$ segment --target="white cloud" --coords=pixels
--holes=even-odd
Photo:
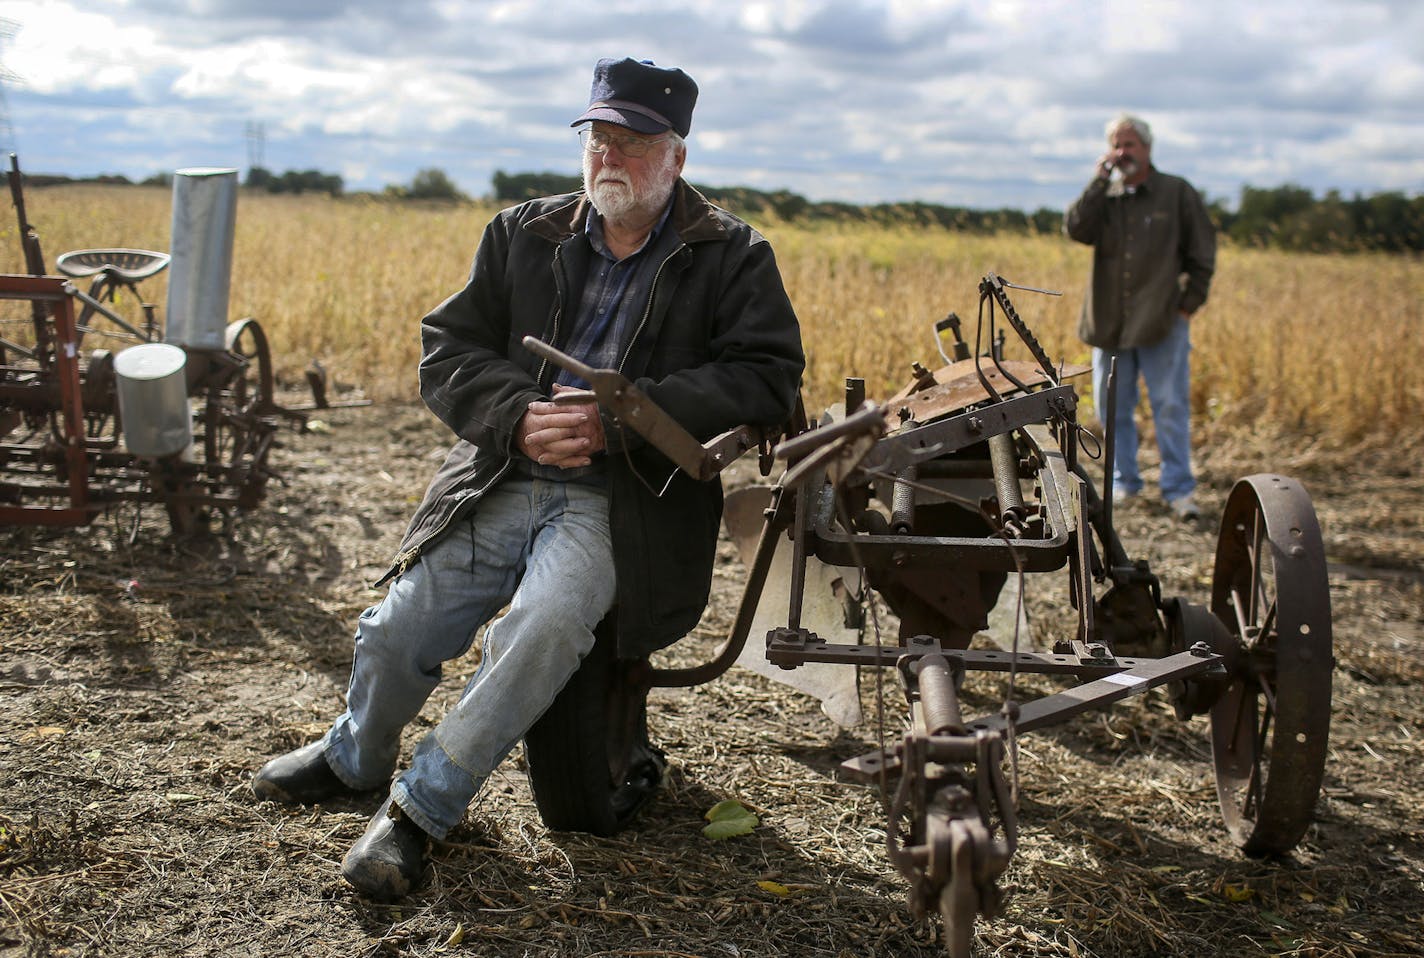
[[[61,2],[0,3],[0,17],[15,23],[16,34],[3,51],[5,66],[17,76],[22,87],[38,94],[48,94],[80,88],[99,91],[139,87],[146,73],[170,61],[169,53],[158,41],[153,29],[116,24],[108,17]]]
[[[1242,184],[1418,190],[1423,186],[1420,103],[1424,98],[1424,3],[1332,0],[1174,3],[1119,0],[759,0],[610,0],[596,7],[574,0],[527,2],[263,0],[0,0],[0,15],[21,25],[0,56],[25,82],[8,90],[12,123],[27,169],[78,175],[119,171],[141,178],[168,166],[243,159],[245,124],[259,121],[266,132],[266,166],[339,171],[351,188],[378,188],[438,166],[470,193],[486,190],[492,170],[578,169],[568,122],[582,106],[593,58],[634,54],[686,66],[703,87],[693,130],[690,170],[702,182],[792,189],[811,197],[865,201],[912,198],[968,205],[1061,206],[1076,193],[1101,148],[1101,124],[1120,108],[1134,109],[1154,123],[1160,165],[1195,179],[1213,196],[1235,196]]]

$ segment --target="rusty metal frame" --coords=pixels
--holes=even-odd
[[[886,843],[890,859],[911,883],[911,911],[941,910],[950,955],[968,958],[975,916],[996,914],[1003,896],[996,884],[1015,848],[1016,810],[1001,767],[1018,736],[1165,686],[1182,719],[1209,712],[1233,737],[1215,744],[1218,773],[1249,792],[1244,811],[1221,801],[1229,829],[1251,832],[1244,848],[1282,851],[1299,839],[1320,784],[1325,732],[1301,716],[1329,694],[1328,600],[1301,595],[1301,582],[1323,582],[1323,550],[1308,498],[1281,477],[1250,477],[1232,493],[1225,523],[1259,505],[1239,543],[1224,531],[1211,610],[1163,597],[1146,561],[1131,561],[1113,527],[1111,510],[1079,463],[1075,397],[1007,298],[1008,283],[990,273],[980,285],[981,324],[999,308],[1037,362],[1016,364],[998,354],[957,360],[934,374],[914,363],[914,380],[882,407],[864,402],[858,380],[847,380],[846,416],[787,438],[774,451],[787,468],[771,493],[735,623],[713,662],[686,670],[649,670],[641,680],[657,686],[695,685],[720,676],[743,650],[778,540],[790,534],[793,549],[787,625],[772,629],[765,638],[767,662],[788,670],[816,662],[882,669],[895,665],[916,725],[902,742],[844,762],[847,776],[890,789]],[[935,576],[1055,571],[1065,567],[1077,629],[1044,653],[969,648],[968,612],[934,605],[984,601],[934,581]],[[827,643],[801,623],[805,566],[813,557],[830,565],[858,567],[889,604],[907,583],[908,612],[940,628],[936,634],[902,634],[896,645]],[[525,341],[530,350],[589,379],[594,389],[569,401],[597,401],[617,412],[689,474],[704,480],[726,466],[737,445],[700,444],[619,375],[581,366],[542,343]],[[1047,675],[1077,684],[966,722],[959,717],[958,684],[968,671]],[[918,532],[916,487],[926,487],[927,504],[947,498],[963,509],[974,505],[932,482],[967,477],[991,482],[991,491],[976,504],[990,534],[978,536],[924,534],[937,528],[959,530],[965,523],[928,517]],[[1258,567],[1268,553],[1292,581],[1281,586],[1280,609],[1257,610]],[[1280,727],[1268,756],[1256,734],[1255,700],[1258,682]],[[1221,591],[1222,564],[1233,569],[1250,562],[1247,600]],[[1151,655],[1118,654],[1117,641],[1155,640],[1160,632],[1166,650]],[[1276,803],[1264,825],[1252,820],[1251,804]],[[1022,494],[1023,469],[1038,484],[1032,504]],[[1241,727],[1250,732],[1251,755],[1240,756]],[[1282,767],[1263,787],[1263,760]],[[872,495],[890,514],[862,512]]]
[[[0,299],[27,300],[50,313],[55,333],[55,376],[58,380],[64,429],[63,459],[69,503],[67,507],[35,506],[0,506],[0,523],[54,526],[78,526],[91,522],[97,511],[91,503],[87,479],[89,470],[84,442],[83,396],[81,391],[78,356],[78,337],[69,281],[61,277],[10,275],[0,275]]]

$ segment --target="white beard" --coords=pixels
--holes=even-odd
[[[663,164],[648,169],[646,179],[640,188],[626,167],[612,170],[605,168],[599,172],[597,182],[593,180],[593,154],[585,153],[583,159],[583,175],[585,188],[591,203],[599,214],[616,225],[629,221],[645,220],[657,214],[666,204],[679,173],[673,151],[667,150]]]

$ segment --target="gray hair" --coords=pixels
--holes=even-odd
[[[1151,147],[1153,140],[1150,126],[1146,121],[1134,115],[1125,112],[1120,114],[1108,123],[1105,129],[1105,136],[1110,143],[1116,131],[1123,126],[1127,126],[1134,130],[1144,146]]]

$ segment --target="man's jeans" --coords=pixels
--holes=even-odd
[[[606,491],[597,485],[517,477],[506,479],[486,493],[469,519],[461,521],[392,583],[386,597],[359,617],[347,709],[326,736],[326,758],[340,779],[360,790],[384,787],[396,765],[402,728],[415,717],[441,678],[443,663],[466,653],[480,627],[509,603],[509,610],[485,631],[482,662],[456,705],[416,747],[412,764],[390,788],[396,802],[423,830],[440,839],[459,822],[482,783],[553,701],[594,644],[593,630],[614,604],[615,586]]]
[[[1193,493],[1196,484],[1190,462],[1190,321],[1179,316],[1170,334],[1158,344],[1122,351],[1092,350],[1093,390],[1099,417],[1106,424],[1108,404],[1107,383],[1110,360],[1117,358],[1117,385],[1114,462],[1114,487],[1131,496],[1142,491],[1143,482],[1137,463],[1139,444],[1135,415],[1139,394],[1138,377],[1146,383],[1161,461],[1160,492],[1168,502]]]

